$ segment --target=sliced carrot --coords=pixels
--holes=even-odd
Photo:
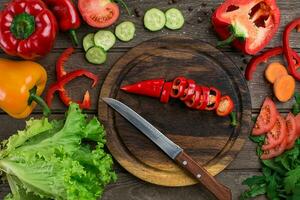
[[[271,83],[275,83],[276,79],[280,78],[281,76],[288,75],[288,73],[285,67],[281,63],[277,62],[274,62],[270,64],[265,71],[265,76],[267,80]]]
[[[273,87],[274,93],[278,100],[282,102],[286,102],[293,97],[295,90],[295,84],[296,86],[295,80],[292,76],[288,75],[284,75],[284,76],[279,77],[275,82]]]

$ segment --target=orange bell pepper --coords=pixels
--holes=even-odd
[[[40,96],[45,88],[46,83],[47,79],[47,74],[44,68],[39,64],[35,62],[29,61],[14,61],[6,59],[0,58],[0,108],[2,109],[11,116],[18,119],[25,118],[30,115],[33,110],[36,106],[38,104],[43,107],[44,115],[50,115],[50,110],[46,104]]]

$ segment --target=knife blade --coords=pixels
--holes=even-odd
[[[201,166],[196,163],[189,155],[184,152],[184,150],[168,138],[156,128],[145,119],[133,110],[126,105],[119,101],[111,98],[103,98],[103,101],[106,103],[131,123],[146,136],[159,147],[171,158],[175,161],[183,168],[189,172],[205,187],[219,200],[228,200],[232,199],[230,189],[221,184]]]

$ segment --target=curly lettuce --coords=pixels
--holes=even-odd
[[[71,200],[76,200],[80,199],[89,200],[95,200],[102,196],[105,186],[110,183],[116,180],[116,175],[113,169],[113,161],[111,156],[104,151],[105,139],[105,132],[104,128],[96,118],[87,121],[87,115],[84,115],[77,104],[71,104],[64,120],[56,121],[50,121],[46,118],[42,119],[32,119],[28,121],[25,129],[12,136],[7,140],[2,142],[2,148],[0,152],[0,172],[5,173],[6,177],[11,189],[11,193],[6,196],[4,200],[38,200],[42,199]]]

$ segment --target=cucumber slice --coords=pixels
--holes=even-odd
[[[95,46],[94,39],[94,35],[96,34],[92,33],[90,33],[86,35],[83,40],[83,47],[85,51],[89,51],[87,50],[89,49],[94,46]]]
[[[87,51],[85,56],[88,62],[92,63],[93,64],[102,64],[106,61],[107,57],[107,53],[100,47],[95,46],[93,47],[92,47]]]
[[[144,24],[147,29],[151,31],[158,31],[162,29],[165,26],[166,20],[165,14],[160,10],[156,8],[151,8],[153,9],[148,10],[145,15],[144,18]]]
[[[133,23],[129,21],[124,21],[126,22],[123,22],[118,25],[117,26],[115,30],[115,34],[119,40],[126,42],[127,42],[133,39],[135,34],[135,27],[134,23]]]
[[[167,10],[165,14],[166,16],[166,27],[172,30],[176,30],[182,28],[185,22],[184,17],[181,11],[175,8],[170,8],[172,9]]]
[[[107,51],[111,48],[112,48],[116,41],[116,38],[114,34],[110,31],[105,30],[101,30],[97,32],[94,37],[94,41],[96,46],[101,47],[106,51]]]

